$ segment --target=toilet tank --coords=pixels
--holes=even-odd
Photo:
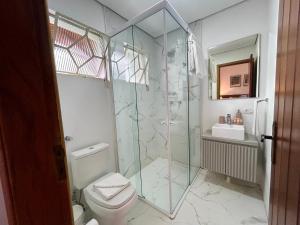
[[[108,163],[108,155],[109,145],[105,143],[102,143],[95,145],[75,151],[71,152],[71,166],[72,172],[73,184],[76,189],[80,190],[84,188],[92,182],[107,173]]]

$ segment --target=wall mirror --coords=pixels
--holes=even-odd
[[[208,59],[209,76],[208,87],[209,93],[209,98],[212,100],[218,100],[242,98],[249,98],[258,97],[259,88],[259,73],[260,51],[260,34],[256,34],[230,42],[225,43],[215,47],[209,48],[208,53],[209,61]]]

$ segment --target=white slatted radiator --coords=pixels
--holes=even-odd
[[[252,145],[245,145],[237,143],[229,143],[227,142],[214,140],[210,138],[208,139],[203,138],[202,142],[201,155],[201,167],[208,169],[208,170],[227,175],[228,176],[244,180],[255,183],[257,183],[257,170],[258,150],[258,146]]]

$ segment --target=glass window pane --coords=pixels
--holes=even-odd
[[[67,22],[65,21],[60,18],[58,19],[56,35],[55,44],[66,48],[69,47],[75,42],[79,40],[85,34],[85,30],[72,24],[71,22]]]
[[[107,41],[102,38],[99,34],[94,34],[96,33],[89,32],[88,35],[88,39],[91,46],[91,49],[94,55],[99,57],[103,57],[103,54],[104,56],[107,45]]]
[[[72,55],[77,65],[80,66],[92,57],[92,53],[88,42],[87,40],[87,36],[79,41],[74,45],[70,48],[70,52]]]
[[[77,68],[68,51],[65,49],[57,47],[54,47],[55,63],[57,72],[66,72],[75,73],[77,72]]]
[[[93,57],[86,63],[81,67],[80,67],[78,72],[83,75],[91,76],[95,77],[98,76],[98,72],[102,63],[102,59],[94,57]]]

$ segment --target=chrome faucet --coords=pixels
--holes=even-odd
[[[226,121],[227,124],[232,125],[232,123],[231,114],[227,114]]]

